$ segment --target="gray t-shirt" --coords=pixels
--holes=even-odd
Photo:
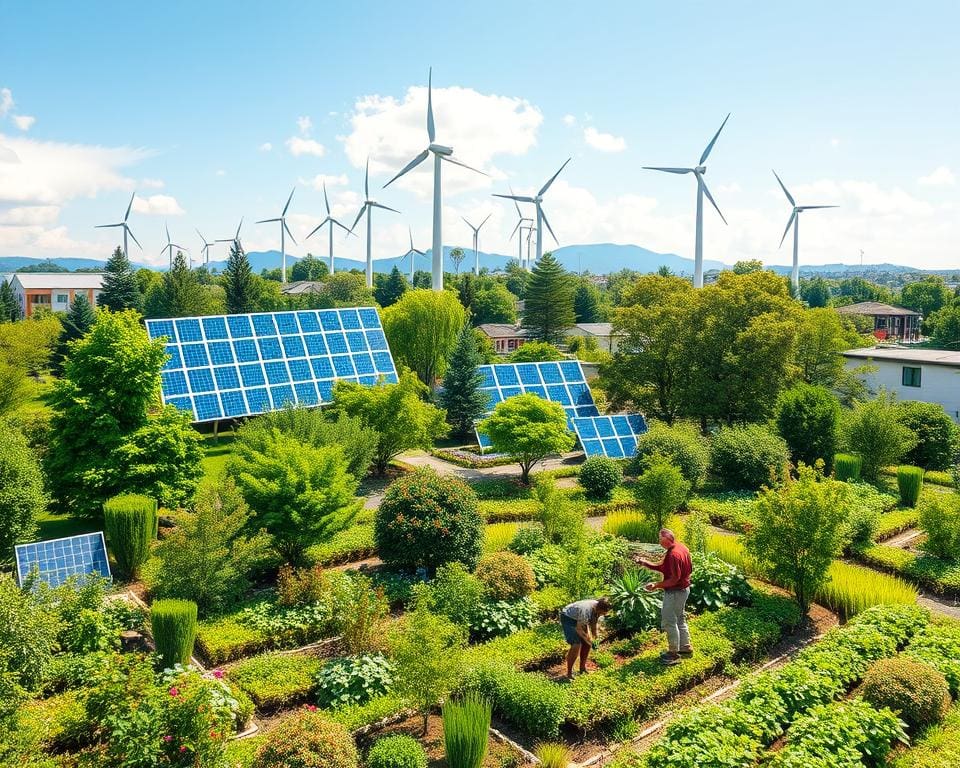
[[[594,599],[584,599],[567,605],[562,610],[563,615],[574,620],[578,623],[588,624],[596,617],[596,608],[598,604],[598,600]]]

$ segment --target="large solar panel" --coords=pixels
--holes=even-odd
[[[488,410],[492,411],[496,404],[510,397],[525,393],[532,393],[563,406],[569,420],[579,416],[586,417],[599,415],[579,360],[566,360],[557,362],[509,363],[478,366],[483,379],[480,387],[490,396]]]
[[[391,384],[397,382],[397,374],[377,310],[367,307],[146,320],[146,328],[151,339],[165,337],[169,358],[161,373],[162,401],[192,413],[195,423],[240,417],[278,410],[289,404],[316,406],[331,402],[334,381],[341,380],[373,385],[382,377]]]
[[[587,457],[601,455],[611,458],[629,458],[635,455],[637,444],[637,437],[648,430],[643,416],[638,414],[632,415],[621,415],[573,418],[573,427]]]
[[[15,545],[18,584],[21,586],[35,567],[39,579],[53,587],[59,586],[72,576],[80,576],[96,574],[106,578],[111,578],[103,532],[97,532],[58,539]]]

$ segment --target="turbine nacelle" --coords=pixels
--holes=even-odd
[[[445,156],[449,156],[453,154],[453,148],[433,143],[428,146],[428,150],[438,155]]]

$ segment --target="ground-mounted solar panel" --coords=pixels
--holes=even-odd
[[[151,339],[165,338],[169,358],[161,373],[162,401],[192,413],[195,423],[242,417],[277,410],[289,404],[313,406],[331,403],[334,381],[345,380],[371,386],[382,379],[395,384],[398,376],[376,308],[365,307],[146,320],[146,328]]]
[[[22,586],[27,577],[35,570],[38,579],[54,587],[58,586],[74,575],[80,577],[96,574],[105,578],[111,578],[103,532],[97,532],[63,538],[16,545],[15,554],[18,584]]]
[[[643,416],[638,414],[620,415],[588,417],[577,417],[572,420],[572,425],[587,457],[601,455],[611,458],[631,458],[636,451],[638,437],[648,430]]]
[[[489,396],[488,411],[492,411],[496,404],[510,397],[520,394],[531,393],[547,400],[559,403],[564,409],[568,417],[568,424],[574,417],[587,417],[599,415],[580,363],[576,360],[565,360],[554,362],[516,363],[504,363],[479,366],[478,370],[482,377],[481,388]]]

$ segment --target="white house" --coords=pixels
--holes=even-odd
[[[95,305],[102,288],[103,273],[77,273],[73,272],[55,273],[21,273],[13,274],[10,285],[18,299],[24,317],[30,317],[35,309],[41,306],[56,312],[68,312],[76,294],[84,294],[93,306]]]
[[[579,323],[570,328],[565,332],[568,339],[575,336],[588,337],[595,339],[600,349],[612,353],[617,353],[619,343],[622,336],[619,334],[614,334],[612,330],[612,324],[608,322],[602,322],[598,323]]]
[[[865,365],[874,367],[864,377],[868,387],[875,391],[882,388],[895,394],[898,400],[912,400],[940,404],[951,418],[960,423],[960,352],[930,349],[912,349],[892,347],[871,347],[844,351],[845,366],[849,370]]]

